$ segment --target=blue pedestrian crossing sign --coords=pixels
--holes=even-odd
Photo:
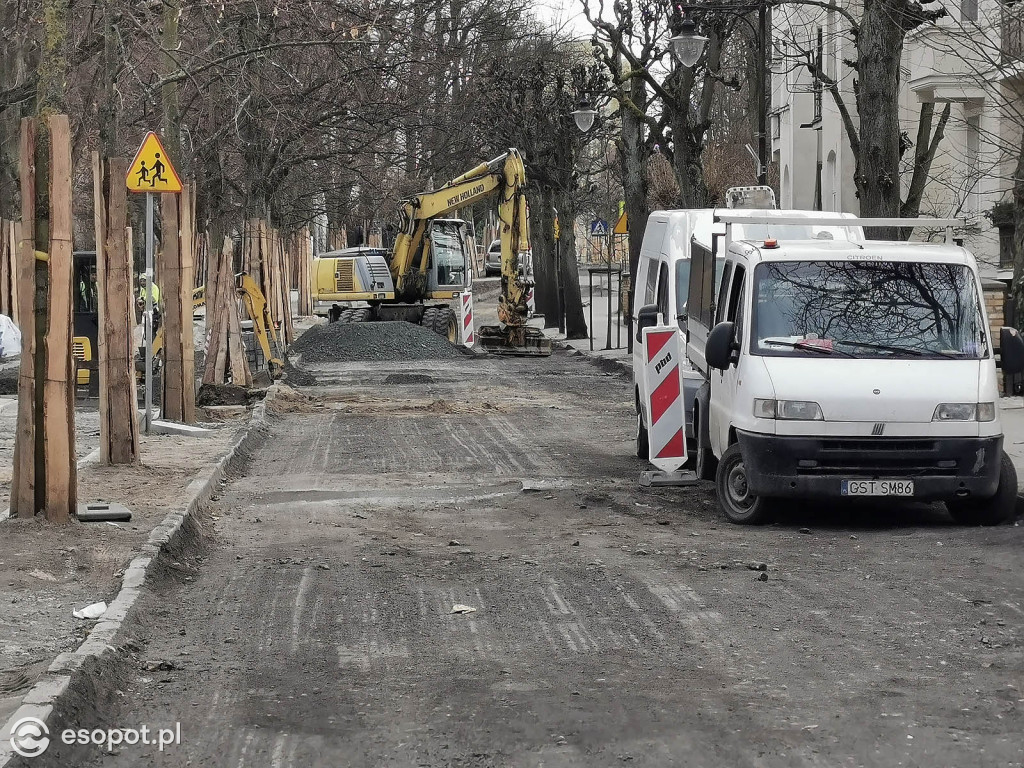
[[[607,237],[609,230],[608,222],[602,219],[594,219],[590,225],[590,235],[596,237]]]

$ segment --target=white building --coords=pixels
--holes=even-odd
[[[921,103],[935,103],[934,129],[945,106],[950,104],[950,116],[924,192],[920,215],[965,218],[964,243],[976,254],[986,277],[1010,278],[1000,261],[999,232],[984,214],[998,202],[1009,199],[1024,116],[1024,4],[1005,6],[994,0],[961,0],[946,6],[952,16],[914,30],[907,36],[902,61],[900,104],[903,132],[916,144]],[[858,127],[853,86],[855,73],[843,60],[856,60],[856,49],[849,35],[849,23],[841,12],[797,4],[773,8],[772,153],[779,180],[781,207],[815,208],[819,183],[821,209],[860,213],[853,177],[856,166],[840,111],[830,93],[817,87],[804,62],[809,55],[820,61],[825,74],[840,81],[840,93]],[[914,155],[913,146],[904,154],[903,192],[906,197]],[[860,2],[844,2],[839,5],[857,20],[861,16]]]

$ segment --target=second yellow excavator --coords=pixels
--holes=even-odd
[[[449,303],[470,285],[471,266],[466,247],[465,222],[444,217],[492,196],[497,196],[501,246],[501,287],[498,310],[499,325],[479,327],[476,334],[483,349],[499,354],[522,355],[551,355],[551,343],[539,329],[528,327],[528,294],[531,284],[521,270],[519,254],[529,248],[525,164],[517,149],[510,149],[501,156],[481,164],[434,190],[403,200],[400,210],[401,228],[391,252],[363,247],[324,254],[313,261],[313,300],[348,304],[342,315],[343,321],[403,320],[427,326],[456,343],[459,323]]]

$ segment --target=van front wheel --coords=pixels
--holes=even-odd
[[[715,480],[718,502],[727,519],[733,523],[753,525],[766,522],[772,514],[772,500],[754,495],[750,492],[742,455],[739,444],[733,444],[723,454],[718,463]]]
[[[637,458],[649,460],[649,437],[646,425],[644,423],[642,413],[638,405],[636,416],[637,420],[635,445]]]
[[[951,516],[957,524],[968,526],[988,526],[997,525],[1009,521],[1015,515],[1018,487],[1017,474],[1012,461],[1005,451],[1001,455],[1000,478],[996,493],[993,497],[985,499],[974,498],[949,500],[945,503]]]

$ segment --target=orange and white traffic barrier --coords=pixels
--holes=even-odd
[[[647,421],[650,462],[665,472],[672,472],[680,468],[687,460],[685,433],[685,413],[681,370],[682,350],[678,331],[675,327],[657,326],[643,329],[643,350]]]
[[[465,346],[470,347],[474,346],[475,342],[474,322],[473,313],[473,297],[472,293],[467,291],[460,294],[460,310],[462,326],[462,341]]]

